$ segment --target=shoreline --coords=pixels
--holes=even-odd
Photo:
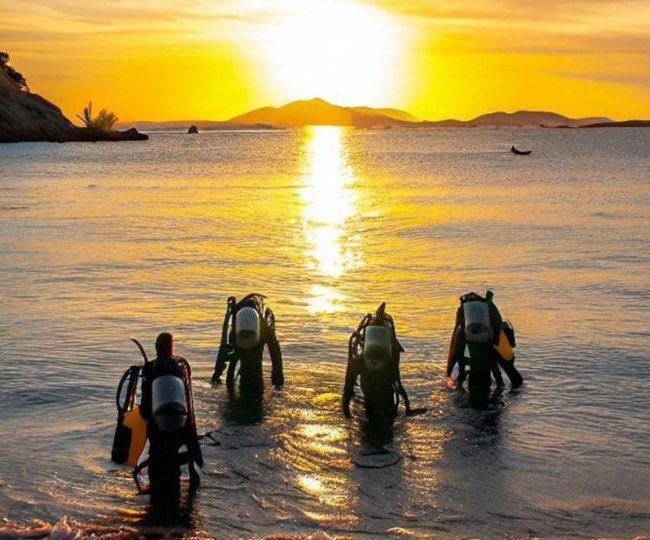
[[[104,131],[100,130],[74,127],[68,130],[58,130],[54,132],[47,132],[43,131],[40,133],[30,130],[15,130],[0,134],[0,143],[43,142],[65,143],[68,142],[103,142],[144,141],[149,139],[148,135],[140,132],[134,128],[123,130]]]

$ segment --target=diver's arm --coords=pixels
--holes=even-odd
[[[457,358],[455,352],[456,347],[457,337],[458,328],[456,327],[452,333],[452,337],[450,342],[448,358],[446,371],[447,377],[451,377],[454,368],[457,362]]]
[[[401,379],[398,379],[398,387],[399,393],[402,398],[404,401],[406,412],[407,415],[411,413],[410,401],[409,400],[408,395],[405,389],[402,384]]]
[[[215,362],[215,367],[212,379],[212,383],[216,383],[220,382],[220,378],[224,371],[227,363],[229,359],[229,355],[232,351],[232,346],[228,344],[228,338],[229,326],[233,308],[235,301],[235,297],[229,297],[227,301],[227,307],[222,329],[221,339],[219,348]]]
[[[457,324],[454,330],[450,341],[447,365],[446,371],[447,377],[451,377],[453,370],[459,359],[464,353],[465,345],[462,328],[461,326]]]
[[[351,418],[350,403],[354,394],[354,387],[356,383],[358,372],[354,364],[354,360],[351,355],[348,360],[342,402],[343,412],[346,418]]]
[[[274,329],[267,325],[267,344],[272,364],[272,384],[275,386],[283,386],[284,384],[283,366],[281,348]]]
[[[216,359],[215,364],[214,372],[212,378],[212,382],[216,383],[220,382],[220,378],[226,368],[227,363],[229,360],[229,353],[231,353],[231,346],[223,342],[220,345]]]

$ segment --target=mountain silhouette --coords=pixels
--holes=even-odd
[[[268,124],[278,127],[298,127],[308,125],[329,125],[340,126],[373,127],[384,125],[400,125],[404,123],[416,123],[417,119],[408,113],[395,109],[379,109],[367,107],[344,107],[332,104],[320,98],[314,98],[309,100],[301,100],[292,102],[280,107],[263,107],[235,117],[230,119],[228,123],[253,125],[260,124]]]
[[[189,125],[195,125],[201,130],[257,129],[301,127],[311,125],[349,126],[361,128],[382,128],[393,127],[416,128],[457,127],[584,127],[595,124],[601,125],[613,122],[608,117],[572,118],[554,112],[538,111],[495,112],[481,115],[469,120],[452,119],[436,121],[420,121],[408,112],[392,108],[374,108],[365,106],[345,107],[330,103],[320,98],[294,101],[279,107],[262,107],[234,117],[225,121],[192,120],[159,122],[133,122],[121,124],[125,126],[134,126],[146,130],[169,129],[182,129],[186,131]]]
[[[308,125],[327,125],[365,127],[453,127],[496,126],[515,127],[519,126],[568,127],[580,127],[596,123],[608,123],[611,119],[598,117],[573,119],[553,112],[537,111],[518,111],[513,113],[501,112],[488,113],[467,121],[453,119],[438,121],[419,121],[409,113],[396,109],[361,107],[344,107],[335,105],[319,98],[308,100],[295,101],[280,107],[263,107],[235,117],[229,120],[229,123],[250,125],[267,124],[277,127],[296,127]]]

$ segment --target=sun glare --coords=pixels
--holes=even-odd
[[[357,105],[362,104],[380,106],[396,102],[398,89],[400,52],[403,45],[397,21],[378,9],[355,2],[346,2],[318,0],[304,3],[294,11],[281,17],[278,22],[268,25],[260,34],[261,46],[267,61],[268,77],[280,100],[320,97],[338,104],[347,105]]]
[[[352,172],[345,161],[341,128],[320,126],[311,128],[308,132],[309,141],[307,151],[308,175],[306,184],[302,190],[301,197],[304,204],[305,231],[309,242],[313,247],[312,255],[319,273],[324,276],[334,278],[340,277],[349,265],[352,258],[343,245],[343,238],[346,221],[354,211],[355,198],[354,192],[349,186],[353,180]]]

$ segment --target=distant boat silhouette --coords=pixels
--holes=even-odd
[[[523,151],[516,148],[515,145],[512,145],[510,150],[511,150],[512,153],[518,155],[530,155],[532,151],[530,150]]]
[[[518,155],[530,155],[532,151],[533,150],[525,150],[527,151],[522,150],[518,150],[515,145],[515,134],[513,130],[512,135],[512,145],[510,150],[513,154]]]

